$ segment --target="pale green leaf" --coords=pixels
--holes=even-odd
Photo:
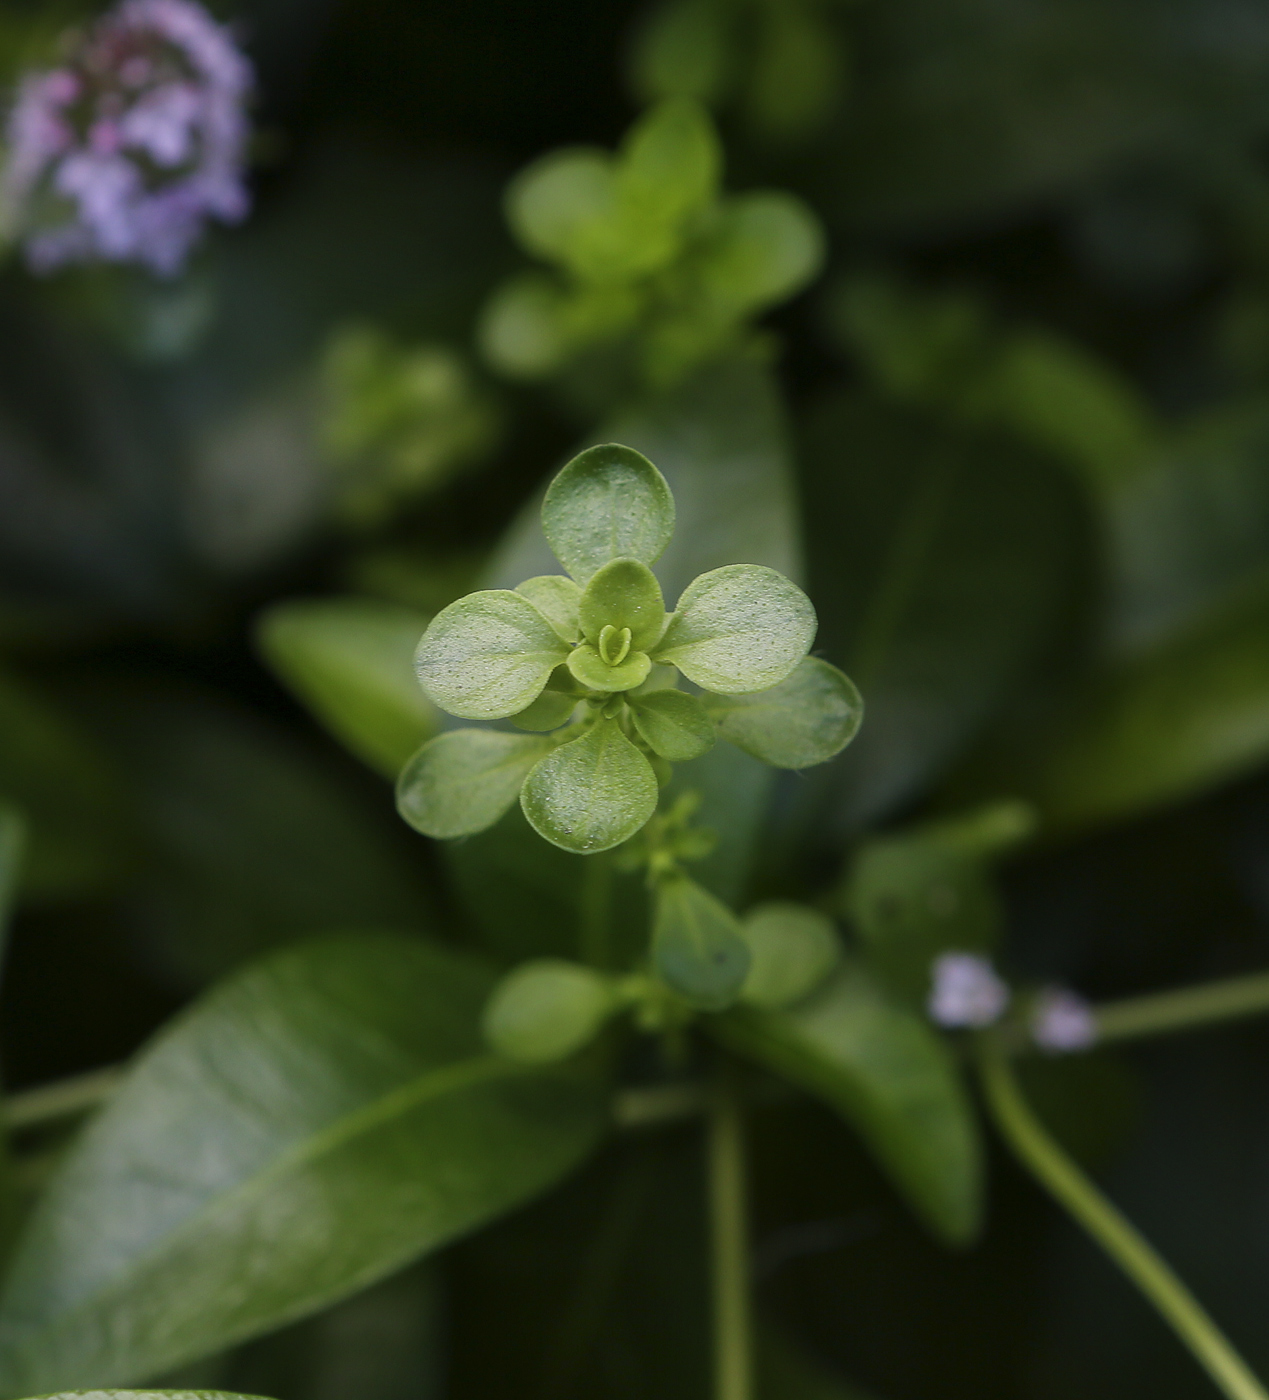
[[[411,665],[415,649],[427,625],[427,617],[412,609],[371,599],[340,598],[291,601],[276,604],[261,615],[256,624],[256,642],[268,665],[333,735],[372,767],[393,778],[404,761],[440,726],[435,709],[420,688]]]
[[[569,654],[567,665],[573,677],[583,685],[602,692],[625,692],[644,683],[651,671],[651,663],[646,653],[639,651],[630,653],[620,664],[609,665],[590,643],[582,643]]]
[[[552,751],[532,769],[521,793],[521,805],[531,825],[546,839],[566,850],[584,855],[605,850],[629,838],[642,828],[657,807],[658,785],[648,760],[622,732],[616,721],[600,720],[582,736]]]
[[[620,152],[618,177],[628,217],[652,217],[658,224],[675,228],[708,208],[715,198],[721,173],[722,148],[707,110],[689,99],[669,99],[653,107],[630,129]]]
[[[124,1383],[169,1369],[326,1306],[536,1195],[578,1164],[602,1133],[607,1107],[599,1085],[578,1070],[527,1070],[488,1053],[478,1023],[495,978],[472,958],[411,939],[330,940],[294,948],[244,970],[198,1002],[144,1051],[121,1089],[88,1127],[51,1182],[19,1243],[0,1312],[0,1390],[15,1396],[75,1385]]]
[[[818,274],[825,256],[824,236],[814,212],[796,196],[767,190],[729,199],[720,211],[717,225],[700,267],[701,290],[711,302],[738,317],[775,305],[798,292]]]
[[[680,876],[662,881],[657,887],[652,942],[653,964],[662,980],[694,1005],[706,1010],[719,1010],[734,1002],[748,974],[752,957],[740,925],[734,914],[714,896],[690,878]]]
[[[549,683],[547,688],[524,710],[511,717],[512,723],[519,729],[539,733],[551,731],[566,723],[578,705],[578,694],[555,688]],[[572,677],[566,673],[565,678],[572,685]]]
[[[548,620],[562,639],[571,644],[579,639],[579,606],[583,592],[576,582],[565,575],[542,575],[522,581],[514,590],[528,598]]]
[[[482,1025],[485,1038],[494,1049],[512,1059],[526,1063],[547,1063],[562,1060],[589,1043],[619,1005],[612,981],[592,969],[563,959],[537,959],[521,964],[499,983],[484,1011]]]
[[[654,659],[677,666],[687,678],[709,690],[733,694],[763,691],[783,681],[807,652],[816,634],[815,611],[805,594],[783,575],[759,565],[735,564],[701,575],[684,590]]]
[[[527,250],[585,273],[602,261],[616,215],[617,190],[612,158],[602,150],[576,147],[555,150],[533,162],[513,179],[506,194],[506,211],[511,228]]]
[[[569,294],[550,277],[535,272],[510,279],[495,290],[483,309],[477,327],[477,336],[482,355],[491,366],[508,377],[530,380],[545,377],[557,369],[573,350],[573,327],[571,319]]]
[[[751,965],[740,994],[741,1001],[768,1010],[789,1006],[808,995],[826,979],[840,959],[841,950],[835,927],[827,916],[806,906],[787,902],[770,902],[748,911],[741,928],[751,955]]]
[[[602,627],[630,628],[632,650],[649,651],[660,638],[665,626],[666,615],[660,587],[655,577],[646,565],[633,558],[619,558],[603,566],[589,580],[580,601],[578,615],[582,632],[589,641],[598,644]]]
[[[658,755],[673,762],[695,759],[707,752],[715,743],[715,729],[705,706],[694,696],[672,689],[658,689],[643,695],[631,695],[627,697],[638,733]]]
[[[982,1200],[982,1151],[972,1107],[949,1048],[920,1014],[890,1000],[861,966],[847,962],[830,981],[797,1007],[780,1012],[738,1007],[709,1026],[728,1044],[829,1101],[853,1126],[922,1218],[947,1242],[961,1245],[973,1238],[979,1228]]]
[[[552,481],[542,504],[542,524],[551,549],[570,574],[583,584],[602,566],[615,558],[630,557],[649,565],[661,555],[674,532],[675,502],[660,471],[640,453],[616,443],[592,447],[572,459]]]
[[[420,684],[437,706],[461,718],[488,720],[507,717],[524,709],[541,692],[553,668],[566,658],[568,648],[545,617],[526,597],[508,590],[490,590],[470,594],[449,605],[431,622],[415,653],[415,668]]]
[[[423,746],[404,766],[397,782],[397,809],[410,825],[427,836],[441,839],[472,835],[494,824],[514,803],[531,768],[549,749],[549,740],[488,730],[463,729],[444,733]]]
[[[804,657],[785,680],[768,690],[748,696],[707,696],[706,707],[717,725],[719,736],[774,767],[796,770],[821,763],[835,756],[854,738],[863,719],[864,703],[853,683],[841,671],[819,658]]]

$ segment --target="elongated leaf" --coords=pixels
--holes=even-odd
[[[507,717],[525,708],[541,692],[552,670],[567,657],[567,647],[545,616],[524,596],[509,590],[492,590],[469,594],[446,607],[430,624],[415,653],[415,669],[420,683],[436,705],[460,718],[488,720]]]
[[[441,839],[470,835],[492,826],[515,802],[531,767],[549,751],[549,742],[525,735],[514,735],[488,730],[463,729],[445,733],[425,744],[402,769],[397,786],[397,809],[405,820],[422,834]]]
[[[863,721],[864,703],[855,686],[841,671],[816,657],[804,657],[786,679],[769,690],[746,696],[708,696],[705,707],[717,723],[719,736],[774,767],[796,770],[822,763],[835,756],[853,739]]]
[[[411,663],[428,618],[415,610],[370,599],[341,598],[290,601],[273,605],[257,620],[256,641],[267,663],[336,738],[383,775],[393,779],[406,759],[439,727],[438,715],[418,684]]]
[[[738,1007],[709,1024],[721,1040],[821,1096],[852,1123],[879,1162],[925,1222],[948,1243],[966,1243],[977,1232],[981,1211],[982,1177],[981,1147],[971,1105],[947,1046],[920,1016],[891,1001],[858,963],[848,963],[818,992],[794,1009],[777,1012]]]
[[[694,696],[673,689],[663,689],[644,695],[628,696],[636,728],[641,736],[658,755],[674,763],[698,758],[714,746],[715,738],[714,726],[704,705]]]
[[[708,572],[692,582],[681,596],[654,659],[677,666],[689,679],[711,691],[736,694],[765,690],[782,682],[806,654],[815,636],[816,617],[810,601],[795,584],[774,571],[755,565],[736,564]]]
[[[478,1021],[494,979],[471,958],[387,936],[369,941],[333,940],[291,949],[242,972],[200,1001],[144,1053],[126,1084],[88,1129],[48,1189],[19,1246],[5,1295],[0,1330],[0,1389],[18,1395],[74,1384],[126,1382],[205,1354],[319,1308],[534,1195],[570,1169],[594,1145],[605,1111],[594,1084],[575,1073],[529,1071],[488,1055]]]
[[[736,916],[714,896],[690,878],[678,877],[662,882],[657,888],[652,945],[654,966],[663,980],[693,1004],[704,1009],[717,1010],[734,1002],[750,968],[751,954]]]
[[[589,448],[571,460],[551,482],[542,505],[542,527],[552,552],[574,578],[583,584],[606,563],[624,555],[650,565],[662,555],[675,529],[675,501],[661,472],[641,453],[614,442]]]
[[[541,760],[528,776],[521,793],[521,805],[532,827],[548,840],[563,849],[581,854],[593,854],[621,843],[643,827],[656,808],[658,793],[656,778],[647,759],[622,732],[615,721],[602,720],[578,738],[560,746]]]

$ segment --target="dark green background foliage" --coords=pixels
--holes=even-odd
[[[1269,966],[1269,0],[586,0],[224,0],[259,70],[256,209],[241,229],[214,232],[178,281],[98,267],[35,280],[13,256],[0,267],[0,904],[9,924],[0,1018],[5,1088],[14,1092],[145,1054],[121,1093],[89,1124],[16,1129],[0,1168],[0,1244],[12,1261],[0,1314],[0,1395],[147,1383],[307,1400],[701,1400],[710,1382],[700,1124],[613,1129],[610,1091],[698,1072],[700,1036],[675,1064],[616,1027],[566,1065],[510,1065],[480,1039],[480,1010],[499,973],[526,957],[579,958],[620,972],[643,955],[652,908],[636,875],[543,843],[520,814],[444,847],[398,821],[389,784],[416,746],[448,724],[413,685],[408,660],[429,618],[461,594],[555,571],[536,522],[545,481],[579,446],[616,440],[649,456],[673,487],[679,526],[656,570],[669,603],[699,573],[736,562],[778,568],[806,588],[820,617],[813,654],[849,672],[868,707],[859,739],[828,765],[779,774],[725,742],[674,775],[719,839],[692,877],[740,914],[764,899],[810,903],[838,918],[847,951],[827,982],[791,1010],[743,1005],[717,1018],[714,1038],[748,1057],[761,1400],[1198,1400],[1209,1385],[1131,1289],[982,1133],[951,1042],[920,1011],[927,958],[947,948],[989,948],[1018,986],[1060,981],[1101,999]],[[1269,1032],[1253,1023],[1147,1046],[1025,1063],[1024,1083],[1047,1124],[1179,1269],[1260,1372],[1269,1371]],[[512,276],[574,274],[517,248],[501,200],[514,173],[557,146],[615,147],[648,101],[697,98],[715,115],[724,162],[626,323],[536,376],[501,377],[482,350],[481,311]],[[927,879],[948,879],[939,822],[1004,798],[1030,803],[1036,835],[957,871],[962,921],[943,932],[917,906]],[[784,230],[810,230],[786,280],[742,259],[715,270],[729,199],[779,190]],[[0,63],[6,83],[87,7],[2,0]]]

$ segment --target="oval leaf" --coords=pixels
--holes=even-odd
[[[577,694],[555,689],[549,683],[547,688],[524,710],[511,717],[513,724],[520,729],[537,733],[544,733],[558,728],[568,721],[580,700]],[[571,686],[571,677],[565,677]]]
[[[972,1239],[980,1226],[982,1194],[982,1151],[972,1107],[947,1045],[919,1014],[893,1003],[859,965],[849,962],[819,991],[796,1008],[778,1012],[739,1007],[710,1024],[718,1038],[827,1100],[854,1127],[918,1214],[947,1242],[960,1245]]]
[[[529,1063],[547,1063],[562,1060],[590,1042],[619,1004],[611,981],[593,969],[561,959],[536,959],[517,966],[498,986],[485,1009],[482,1025],[487,1042],[496,1050],[514,1060]]]
[[[89,1383],[112,1384],[172,1368],[327,1305],[531,1197],[569,1170],[593,1147],[605,1120],[605,1100],[578,1071],[526,1070],[488,1053],[478,1024],[494,978],[473,959],[407,939],[364,938],[306,944],[247,968],[194,1005],[143,1054],[124,1086],[90,1125],[48,1188],[20,1243],[0,1312],[0,1389],[18,1395]]]
[[[719,736],[772,766],[785,769],[799,769],[822,763],[835,756],[854,738],[862,722],[865,707],[857,689],[845,674],[820,658],[804,657],[782,683],[755,695],[710,697],[705,704],[717,724]]]
[[[415,678],[411,659],[427,625],[427,616],[412,609],[371,599],[341,598],[282,602],[271,607],[257,620],[256,643],[268,666],[331,733],[367,764],[393,779],[406,759],[439,728],[438,715]]]
[[[420,833],[440,840],[470,835],[492,826],[514,803],[532,766],[550,749],[548,740],[487,730],[464,729],[445,733],[424,745],[403,768],[397,783],[397,808],[402,817]]]
[[[683,593],[654,659],[677,666],[692,681],[706,689],[729,694],[749,693],[769,689],[784,680],[807,652],[816,634],[816,616],[811,602],[799,588],[781,574],[762,566],[741,564],[716,569],[695,579]]]
[[[614,721],[601,720],[579,738],[561,746],[541,760],[528,776],[521,794],[521,805],[531,825],[547,840],[564,849],[585,855],[611,848],[639,831],[655,811],[659,788],[650,764]]]
[[[570,644],[578,641],[579,631],[578,613],[582,590],[574,580],[564,575],[542,575],[525,580],[513,590],[528,598],[548,620],[561,638]]]
[[[595,690],[612,693],[628,691],[642,684],[649,676],[652,664],[645,652],[637,651],[628,654],[621,663],[611,666],[603,660],[596,648],[588,643],[583,643],[570,653],[567,664],[571,674],[581,684]]]
[[[841,950],[835,926],[827,916],[807,906],[786,902],[773,902],[758,906],[747,914],[742,927],[752,962],[740,995],[741,1000],[764,1009],[776,1009],[796,1003],[820,985],[838,963]]]
[[[647,694],[627,697],[638,733],[659,756],[671,761],[687,761],[699,757],[713,747],[716,738],[714,726],[705,707],[697,697],[672,689],[662,689]]]
[[[460,718],[488,720],[507,717],[526,708],[540,693],[555,666],[566,658],[567,647],[549,621],[528,599],[511,590],[489,590],[469,594],[446,607],[430,624],[415,653],[415,669],[420,684],[437,706]]]
[[[652,463],[635,450],[614,443],[589,448],[570,461],[553,480],[542,503],[542,521],[546,538],[556,557],[574,578],[584,583],[607,562],[625,555],[649,565],[661,555],[674,532],[675,504],[666,480]]]
[[[665,611],[660,586],[650,569],[636,559],[624,558],[611,561],[595,573],[588,583],[581,599],[578,614],[582,632],[590,642],[597,643],[604,625],[630,629],[632,649],[648,651],[660,638],[665,626]]]
[[[694,881],[682,876],[661,882],[657,890],[653,940],[653,961],[660,978],[694,1005],[707,1010],[719,1010],[733,1003],[750,969],[751,955],[737,918],[725,905]]]

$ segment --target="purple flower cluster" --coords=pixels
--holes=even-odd
[[[964,952],[949,952],[936,958],[931,969],[931,988],[927,1003],[928,1014],[935,1023],[947,1028],[982,1028],[996,1022],[1008,1006],[1011,994],[1007,985],[998,975],[989,960],[981,955]]]
[[[29,75],[21,82],[8,124],[9,159],[3,182],[6,217],[23,239],[30,267],[43,273],[68,263],[98,260],[139,262],[162,276],[178,273],[208,216],[232,223],[246,215],[250,203],[243,176],[244,151],[249,129],[244,107],[252,85],[252,69],[227,32],[193,0],[124,0],[85,33],[69,37],[65,62],[53,70]]]

